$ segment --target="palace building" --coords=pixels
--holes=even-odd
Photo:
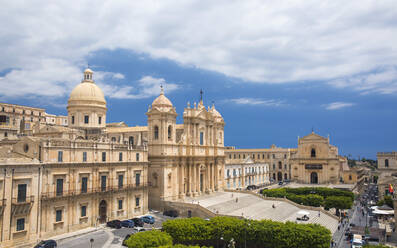
[[[103,92],[94,82],[92,70],[86,68],[82,82],[75,87],[69,97],[67,108],[68,116],[58,116],[47,114],[44,109],[1,103],[0,108],[0,191],[0,240],[2,247],[15,247],[21,244],[33,244],[40,240],[56,235],[100,224],[113,219],[126,219],[145,214],[149,208],[161,209],[163,201],[182,199],[186,196],[195,196],[223,189],[224,175],[224,120],[214,106],[206,108],[202,101],[192,107],[188,104],[183,113],[184,124],[176,124],[176,109],[162,91],[147,110],[148,125],[130,127],[123,123],[106,123],[107,105]]]
[[[237,164],[243,164],[246,159],[250,158],[252,167],[264,165],[268,166],[270,181],[276,182],[285,181],[292,181],[305,184],[338,184],[344,182],[344,176],[343,172],[348,167],[346,158],[339,155],[337,147],[330,144],[329,139],[321,136],[313,132],[305,137],[298,138],[298,148],[280,148],[273,145],[268,149],[236,149],[233,147],[229,147],[225,150],[226,162],[226,170],[230,169]],[[249,185],[260,185],[267,182],[259,181],[251,181],[243,180],[242,186],[243,188]],[[232,181],[232,177],[224,179],[228,182]],[[230,182],[226,185],[232,185]]]

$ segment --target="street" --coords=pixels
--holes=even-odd
[[[104,226],[105,227],[99,227],[97,231],[89,233],[75,237],[69,238],[58,242],[58,247],[63,248],[91,248],[91,244],[92,248],[113,247],[122,247],[122,243],[125,236],[134,232],[134,228],[125,228],[115,229]],[[163,222],[169,219],[174,219],[167,216],[163,216],[161,213],[151,212],[147,215],[152,215],[155,219],[155,224],[152,225],[144,223],[144,228],[146,229],[157,228],[161,227]],[[92,245],[89,240],[93,239]]]

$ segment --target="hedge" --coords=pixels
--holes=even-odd
[[[152,230],[152,231],[139,232],[135,234],[130,236],[130,237],[126,242],[127,246],[130,248],[156,248],[160,246],[164,246],[171,245],[173,244],[172,239],[172,237],[167,233],[156,230]]]
[[[336,189],[332,189],[323,187],[303,187],[299,188],[287,188],[269,189],[263,190],[262,194],[267,197],[286,198],[296,203],[311,206],[317,207],[322,206],[330,208],[334,205],[344,207],[338,209],[347,209],[351,207],[353,203],[354,198],[354,194],[351,192]],[[339,202],[330,205],[330,200],[326,201],[329,198]]]
[[[284,248],[294,247],[309,248],[328,248],[330,244],[331,234],[329,230],[324,227],[317,224],[298,224],[291,222],[284,223],[267,220],[258,221],[254,220],[249,221],[232,217],[215,217],[208,221],[203,220],[199,218],[179,219],[169,220],[163,223],[163,231],[167,232],[177,244],[206,246],[221,247],[227,246],[232,237],[236,243],[235,247],[238,248],[248,247],[253,248],[260,248],[264,247],[275,248],[283,247]]]

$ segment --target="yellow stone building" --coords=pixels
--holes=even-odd
[[[148,126],[129,127],[123,123],[106,123],[107,106],[103,91],[94,83],[92,70],[86,68],[82,82],[73,89],[68,100],[68,116],[56,116],[45,113],[44,109],[8,104],[1,104],[0,123],[0,193],[0,240],[2,247],[15,247],[22,244],[32,244],[55,235],[74,231],[91,226],[95,226],[108,220],[132,218],[147,213],[148,207],[162,209],[162,201],[179,199],[187,195],[196,195],[212,192],[223,188],[224,167],[223,134],[224,120],[214,106],[205,108],[202,101],[192,107],[188,106],[184,111],[184,124],[176,124],[176,110],[162,92],[153,102],[148,111]]]
[[[226,170],[236,163],[240,163],[249,156],[256,164],[264,163],[269,165],[270,181],[278,182],[283,181],[292,181],[307,184],[337,184],[343,181],[343,167],[348,168],[346,158],[339,155],[337,147],[330,144],[329,139],[321,136],[313,132],[305,137],[298,138],[298,148],[279,148],[274,145],[269,149],[240,149],[230,148],[225,150],[226,160]],[[243,187],[248,185],[244,184]]]

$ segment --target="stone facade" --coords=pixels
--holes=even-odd
[[[236,163],[234,164],[230,163],[225,165],[225,189],[244,189],[248,186],[253,185],[258,186],[262,186],[270,183],[269,172],[269,164],[265,163],[255,163],[249,156],[241,163]]]
[[[229,148],[225,150],[226,158],[226,167],[236,163],[240,163],[249,156],[255,163],[265,163],[269,165],[270,180],[276,182],[288,180],[300,183],[311,184],[339,184],[343,179],[343,164],[347,165],[347,159],[339,155],[337,147],[333,146],[329,144],[329,139],[316,134],[314,132],[304,137],[298,139],[298,148],[279,148],[274,145],[269,149],[239,149]]]
[[[93,80],[93,71],[86,69],[81,83],[71,92],[67,106],[68,116],[57,116],[46,114],[44,110],[22,106],[7,104],[0,105],[0,124],[8,133],[0,138],[0,194],[3,198],[0,202],[0,240],[2,247],[13,247],[23,244],[32,244],[55,235],[78,230],[114,219],[126,219],[147,213],[149,207],[161,209],[167,201],[208,193],[223,189],[224,169],[223,133],[224,120],[214,106],[205,108],[202,101],[184,109],[184,124],[176,124],[176,110],[162,92],[159,97],[154,100],[147,113],[148,119],[148,126],[129,127],[122,122],[116,123],[106,123],[107,106],[103,93]],[[22,118],[32,123],[28,130],[20,127]]]

